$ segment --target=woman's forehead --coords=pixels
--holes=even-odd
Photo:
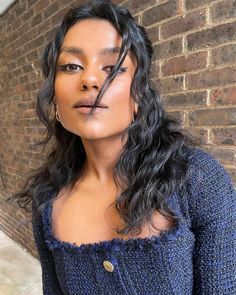
[[[66,34],[62,44],[65,46],[72,45],[81,44],[80,47],[87,47],[96,45],[97,48],[114,46],[117,47],[122,45],[122,39],[120,35],[111,23],[105,20],[86,19],[78,22],[71,27]]]
[[[78,22],[70,28],[66,34],[61,47],[59,54],[70,54],[78,56],[95,56],[101,58],[114,57],[118,58],[121,48],[122,42],[122,38],[112,24],[108,21],[100,19],[87,19]],[[135,59],[130,50],[126,57],[135,63]]]

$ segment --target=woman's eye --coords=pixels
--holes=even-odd
[[[63,71],[66,72],[77,72],[81,70],[82,68],[81,66],[76,64],[70,63],[66,64],[64,64],[58,65],[58,68]],[[113,70],[115,66],[111,65],[113,66],[108,66],[104,68],[106,71],[110,73]],[[127,68],[122,67],[120,68],[118,73],[126,72]]]
[[[76,64],[70,63],[66,64],[63,64],[58,66],[60,70],[61,69],[63,71],[70,72],[74,72],[80,69],[81,67],[81,66]]]
[[[126,68],[122,67],[119,69],[119,73],[126,72],[127,68],[126,66]],[[110,70],[107,71],[110,72],[114,69],[115,66],[108,66],[106,67],[105,68],[105,69],[109,68]]]

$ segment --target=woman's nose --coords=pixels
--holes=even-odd
[[[100,88],[101,82],[101,74],[97,73],[99,72],[95,70],[84,70],[81,76],[81,82],[80,80],[81,90],[89,89],[87,90],[94,88],[98,90]]]

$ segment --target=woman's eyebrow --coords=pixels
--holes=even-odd
[[[108,48],[104,48],[100,50],[99,50],[98,54],[102,56],[111,56],[119,54],[121,49],[120,47],[112,47]],[[84,55],[84,51],[83,49],[78,47],[72,46],[69,47],[65,46],[66,47],[62,47],[59,53],[60,55],[63,52],[69,53],[75,55]]]

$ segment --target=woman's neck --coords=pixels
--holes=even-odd
[[[86,159],[84,169],[83,177],[91,179],[91,181],[103,184],[106,184],[114,181],[113,176],[113,172],[114,168],[122,150],[123,147],[120,136],[119,138],[105,139],[92,140],[82,139],[86,154]]]

